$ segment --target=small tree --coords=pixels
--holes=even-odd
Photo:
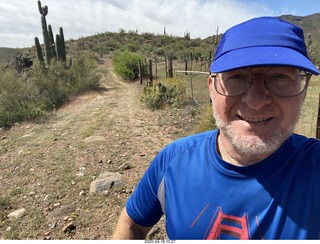
[[[143,60],[143,57],[138,54],[126,50],[124,51],[119,51],[115,52],[114,56],[112,61],[115,72],[123,78],[127,80],[134,80],[138,78],[139,76],[139,71],[138,62]]]

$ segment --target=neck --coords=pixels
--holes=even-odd
[[[238,166],[245,166],[252,165],[258,163],[264,159],[271,155],[271,153],[266,154],[262,153],[261,153],[254,155],[243,154],[239,152],[238,151],[232,144],[228,138],[223,135],[223,134],[219,133],[217,140],[217,148],[218,152],[223,160],[231,164]]]

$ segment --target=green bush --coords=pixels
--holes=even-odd
[[[8,127],[12,126],[15,122],[19,122],[27,120],[34,119],[44,114],[41,107],[41,101],[39,101],[37,92],[31,84],[23,82],[21,77],[20,77],[12,70],[1,70],[0,73],[0,127]]]
[[[29,121],[41,117],[49,111],[59,108],[69,100],[70,96],[75,96],[85,92],[99,88],[99,77],[96,73],[96,68],[97,62],[87,56],[81,56],[73,62],[71,67],[66,66],[64,62],[52,60],[50,66],[45,67],[36,62],[29,72],[27,81],[24,81],[14,70],[6,69],[0,70],[0,127],[11,127],[15,122]]]
[[[170,105],[177,108],[181,107],[185,104],[186,100],[186,89],[181,79],[174,78],[170,78],[172,79],[167,79],[161,82],[157,83],[153,86],[149,85],[152,83],[148,83],[144,90],[141,96],[141,102],[151,109],[158,109],[162,108],[164,104]]]
[[[96,73],[96,62],[88,56],[82,56],[73,61],[72,67],[67,67],[63,62],[52,60],[50,66],[44,68],[40,65],[35,65],[32,76],[32,82],[37,88],[42,99],[46,110],[52,110],[60,107],[67,102],[72,95],[78,95],[90,90],[98,89],[99,85],[99,77]]]
[[[138,78],[139,76],[139,70],[138,63],[139,61],[143,62],[143,57],[135,53],[134,53],[127,50],[123,51],[116,51],[113,57],[112,62],[115,72],[124,79],[129,80],[134,80]]]

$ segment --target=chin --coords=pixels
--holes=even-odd
[[[257,157],[265,155],[270,155],[278,149],[282,144],[293,132],[294,126],[291,127],[285,130],[281,130],[280,128],[274,130],[270,133],[266,133],[263,135],[257,135],[253,133],[245,134],[247,133],[238,133],[242,130],[238,130],[231,125],[227,125],[226,127],[220,127],[221,132],[227,137],[233,146],[240,155],[244,155],[253,157]]]
[[[245,158],[251,158],[249,157],[258,158],[263,158],[268,156],[275,152],[282,144],[294,131],[295,125],[297,124],[299,116],[293,119],[293,121],[288,127],[282,128],[269,124],[268,129],[264,126],[255,126],[254,128],[250,128],[241,124],[230,122],[225,121],[217,114],[213,108],[213,115],[215,119],[216,124],[220,131],[228,140],[236,151]],[[275,129],[270,129],[272,127]]]
[[[239,155],[243,155],[245,157],[252,157],[259,158],[268,156],[275,152],[282,144],[293,132],[295,127],[295,122],[287,128],[283,129],[277,128],[268,132],[268,134],[265,130],[262,134],[249,130],[249,131],[244,128],[237,126],[233,123],[227,123],[222,121],[219,116],[215,115],[216,124],[220,131],[231,143],[233,147],[238,153]]]

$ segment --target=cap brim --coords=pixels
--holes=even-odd
[[[282,47],[262,46],[264,47],[251,47],[234,50],[224,54],[213,61],[210,67],[210,71],[214,73],[222,72],[234,69],[250,67],[265,66],[289,66],[298,68],[309,72],[315,75],[319,75],[320,74],[319,70],[315,67],[311,61],[300,53],[290,48]]]

